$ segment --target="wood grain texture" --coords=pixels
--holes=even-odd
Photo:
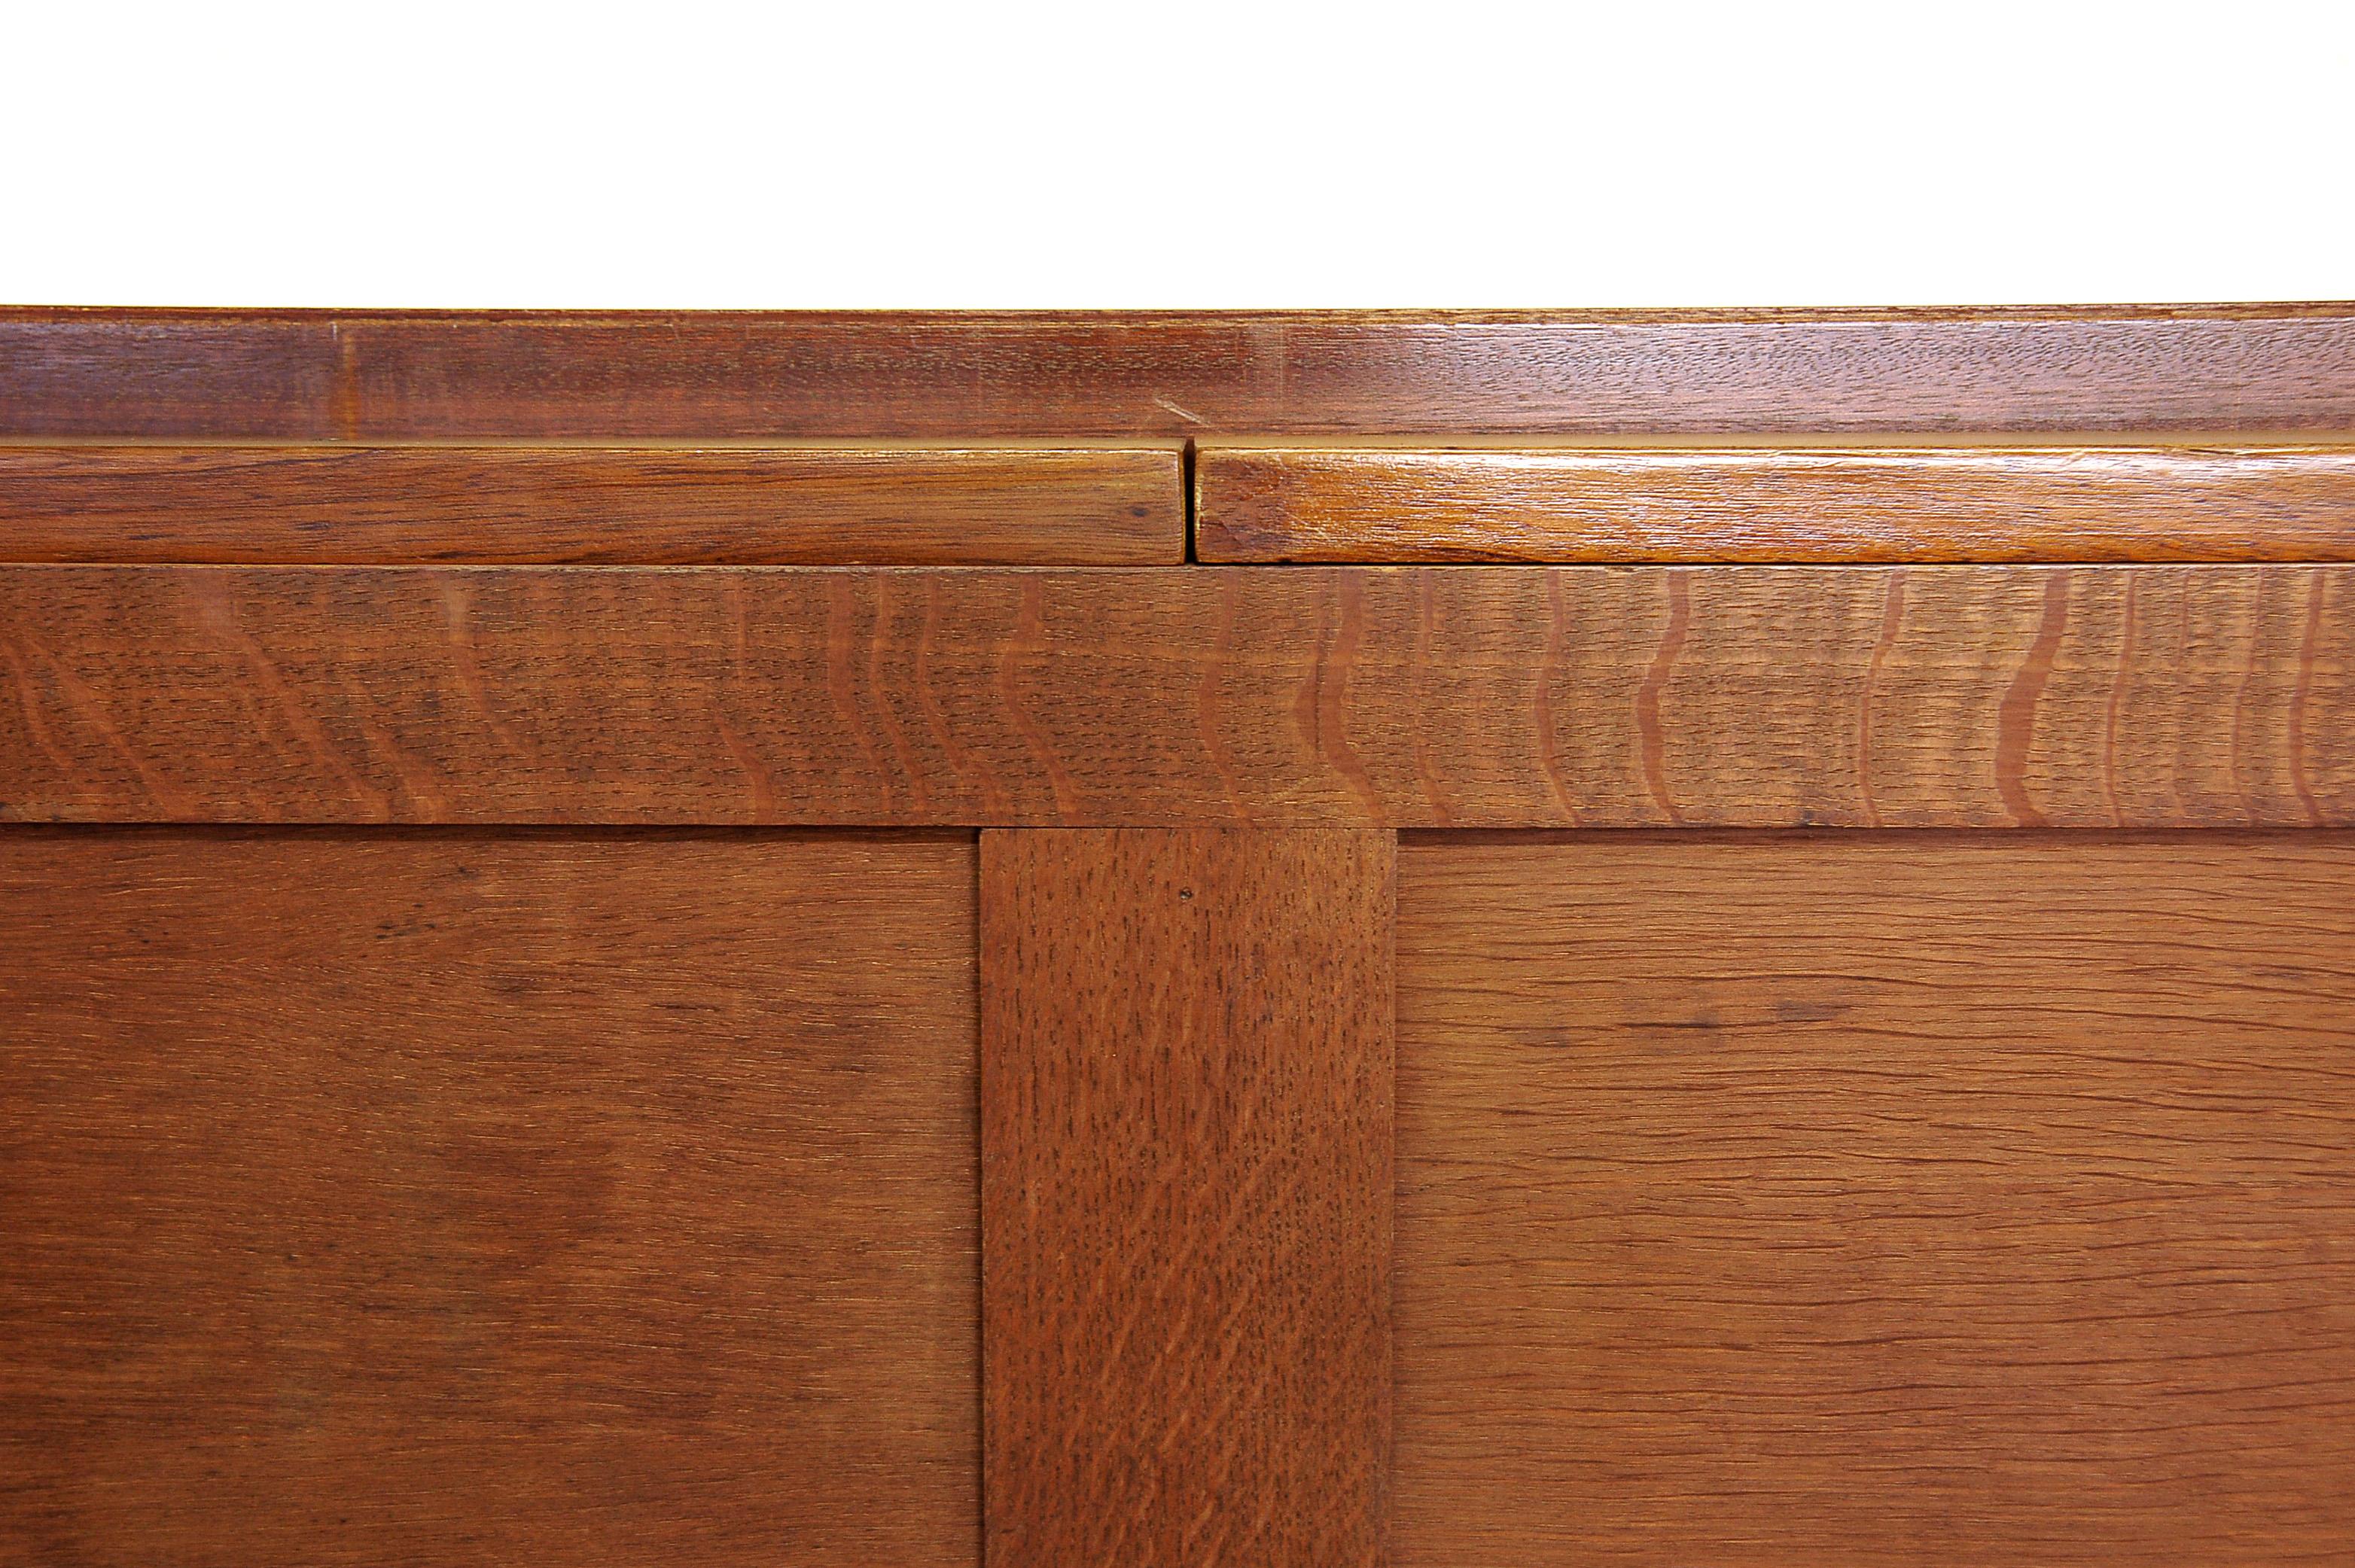
[[[1604,836],[1409,842],[1399,884],[1398,1563],[2294,1563],[2342,1559],[2355,1522],[2355,836]]]
[[[973,854],[970,838],[158,830],[16,830],[0,835],[0,1562],[182,1564],[622,1563],[971,1565],[979,1550]]]
[[[1162,435],[1439,432],[2116,430],[2342,431],[2355,428],[2355,304],[1970,310],[1668,313],[795,314],[330,313],[17,309],[0,312],[0,433],[282,438]]]
[[[1391,951],[1394,842],[1378,832],[1043,831],[982,836],[982,1164],[986,1563],[993,1568],[1053,1565],[1376,1564],[1380,1553],[1389,1469],[1391,1163]]]
[[[2175,447],[1875,449],[1455,450],[1248,447],[1204,443],[1196,459],[1198,553],[1209,561],[1916,562],[2341,560],[2355,558],[2355,445],[2227,450]]]
[[[677,447],[0,444],[0,560],[299,563],[485,562],[1014,564],[1174,564],[1186,560],[1186,524],[1177,448]]]
[[[2315,826],[2355,824],[2355,567],[1199,569],[1035,571],[778,569],[289,569],[26,566],[0,569],[0,819],[1252,826]]]
[[[1393,1555],[1401,1564],[2342,1563],[2355,1531],[2355,836],[1646,835],[1408,841],[1401,848],[1398,966],[1397,1467]]]

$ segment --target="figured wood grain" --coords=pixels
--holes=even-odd
[[[1012,564],[1176,563],[1186,559],[1186,527],[1177,448],[681,447],[0,443],[0,560],[302,563],[483,562]]]
[[[973,847],[969,837],[63,830],[0,831],[0,1562],[14,1563],[974,1563],[979,1548]]]
[[[1398,968],[1397,1460],[1393,1554],[1401,1568],[1566,1563],[2315,1563],[2343,1560],[2355,1527],[2355,835],[1597,835],[1407,840],[1401,850]]]
[[[2041,430],[2355,430],[2355,304],[1919,311],[1496,313],[374,313],[25,309],[0,311],[0,433],[296,438],[1153,435],[1291,433]]]
[[[0,819],[1252,826],[2314,826],[2355,824],[2355,567],[943,570],[16,567],[0,570]]]
[[[1366,1565],[1380,1563],[1389,1470],[1391,1164],[1391,953],[1394,845],[1382,832],[1035,831],[983,835],[981,1110],[986,1553],[990,1568],[1092,1563]]]
[[[1252,447],[1203,443],[1196,459],[1199,556],[1213,561],[1366,561],[1926,562],[2341,560],[2355,557],[2355,445],[2225,450],[2182,447],[1976,447],[1895,449],[1437,450]]]

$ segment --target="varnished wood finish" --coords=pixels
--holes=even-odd
[[[1394,848],[1389,834],[1337,832],[1028,831],[982,837],[982,1149],[988,1568],[1245,1563],[1367,1568],[1380,1562],[1389,1467],[1391,1164],[1391,944]]]
[[[15,830],[0,837],[0,1563],[366,1564],[668,1562],[969,1567],[978,1557],[973,845],[968,837]]]
[[[2341,1562],[2355,1522],[2355,304],[1924,311],[1007,315],[342,313],[0,309],[0,1563],[741,1563],[1009,1568]],[[1726,833],[1816,827],[2221,831]]]
[[[1658,835],[1411,840],[1401,848],[1398,958],[1397,1471],[1393,1556],[1400,1568],[1589,1563],[2316,1563],[2343,1560],[2355,1533],[2355,835]]]
[[[287,569],[17,566],[0,573],[0,818],[77,820],[1447,826],[2186,826],[2355,825],[2355,567],[1203,569],[1074,571],[535,569]]]
[[[0,443],[0,560],[324,563],[470,562],[1173,564],[1186,559],[1186,529],[1178,448],[644,447],[64,444]]]
[[[2036,430],[2355,430],[2355,304],[1703,313],[699,314],[302,313],[21,309],[0,312],[0,433],[296,438],[1159,435],[1310,433]]]
[[[1828,450],[1802,448],[1470,450],[1245,447],[1205,443],[1196,458],[1199,555],[1211,561],[1554,561],[1732,562],[2293,561],[2355,559],[2355,446],[2256,449],[2000,447]]]

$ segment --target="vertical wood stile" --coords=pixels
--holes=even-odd
[[[986,1561],[994,1568],[1086,1564],[1372,1564],[1382,1561],[1391,1427],[1393,835],[1355,831],[1039,830],[983,835],[981,907]]]

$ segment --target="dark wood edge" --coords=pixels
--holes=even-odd
[[[162,306],[0,304],[0,322],[103,319],[129,322],[302,322],[453,324],[578,322],[660,327],[696,323],[746,324],[847,323],[882,331],[988,324],[1047,325],[1333,323],[1462,325],[1903,322],[2153,319],[2243,320],[2355,314],[2355,299],[2289,301],[2095,302],[1999,304],[1566,308],[1103,309],[1100,310],[880,309],[473,309],[349,307]]]
[[[451,313],[20,309],[0,312],[0,433],[359,437],[963,436],[1285,433],[2215,429],[2319,432],[2355,429],[2355,304],[2322,304],[1910,310],[1548,313]]]

